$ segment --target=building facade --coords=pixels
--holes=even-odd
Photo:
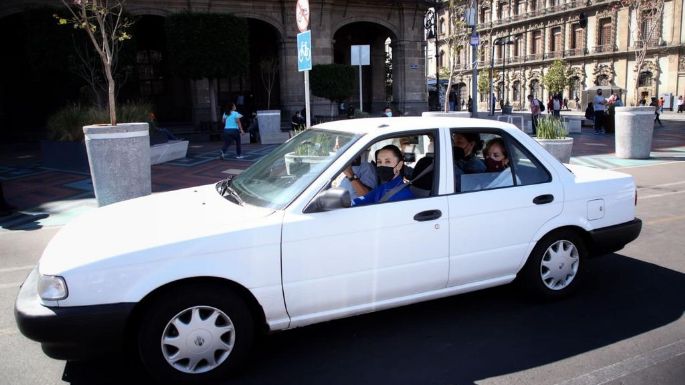
[[[540,100],[547,100],[549,93],[543,85],[543,77],[554,60],[562,60],[565,65],[568,84],[563,93],[571,108],[582,108],[596,88],[610,89],[622,95],[627,105],[642,98],[665,97],[667,106],[674,104],[679,95],[685,95],[685,44],[683,0],[666,0],[662,17],[649,42],[641,38],[650,26],[641,13],[646,11],[621,7],[618,2],[607,0],[487,0],[478,2],[478,30],[480,43],[475,61],[469,48],[454,56],[456,70],[452,80],[462,97],[470,94],[472,62],[477,64],[480,76],[488,76],[493,67],[493,92],[498,100],[509,102],[516,109],[527,108],[527,95],[532,94]],[[435,40],[428,39],[426,68],[429,78],[435,76],[436,64],[444,78],[449,64],[449,47],[445,40],[450,34],[449,9],[439,7],[437,27],[437,56]],[[638,74],[635,70],[636,50],[646,45],[644,64]],[[486,95],[479,91],[480,110],[487,108]]]
[[[228,13],[246,19],[250,30],[250,74],[219,80],[219,103],[255,98],[255,109],[267,109],[259,72],[259,60],[267,53],[277,58],[279,65],[276,84],[269,108],[281,110],[286,119],[293,113],[303,108],[305,103],[304,76],[298,69],[298,60],[296,38],[298,30],[295,20],[295,1],[264,0],[128,0],[126,8],[129,13],[137,18],[136,33],[147,46],[137,52],[137,73],[140,84],[140,96],[160,99],[159,105],[167,106],[168,115],[179,114],[175,120],[198,121],[209,120],[208,80],[172,79],[173,75],[165,74],[167,55],[164,49],[164,19],[169,15],[180,12]],[[425,45],[423,19],[427,7],[422,1],[406,0],[325,0],[310,2],[310,28],[312,35],[312,64],[350,64],[350,45],[369,45],[371,64],[362,68],[362,92],[365,111],[379,115],[387,104],[407,114],[418,114],[427,109],[427,96],[425,83]],[[7,26],[3,31],[10,32],[21,20],[21,14],[32,8],[45,6],[64,7],[60,2],[52,0],[3,0],[0,4],[0,27]],[[35,103],[27,93],[26,101],[18,101],[17,96],[21,91],[22,81],[8,81],[0,85],[0,100],[12,101],[20,105]],[[337,105],[325,99],[312,97],[312,115],[329,115],[332,110],[337,112]],[[359,89],[345,102],[359,108]],[[12,66],[2,67],[11,72],[26,67],[18,61]],[[20,47],[16,40],[13,46],[17,52],[24,52],[31,47]],[[0,111],[0,117],[12,114],[15,108],[6,107],[6,111]]]

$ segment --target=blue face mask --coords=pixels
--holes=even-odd
[[[388,117],[392,117],[392,113],[391,111],[387,111],[386,113],[385,111],[385,115]]]

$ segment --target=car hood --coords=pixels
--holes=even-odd
[[[226,249],[244,246],[231,240],[230,234],[245,232],[262,225],[273,210],[248,205],[240,206],[220,196],[213,185],[207,185],[157,194],[116,203],[93,210],[71,221],[50,241],[41,258],[39,268],[41,274],[55,275],[96,262],[102,267],[114,266],[124,259],[129,263],[137,261],[141,263],[168,257],[173,248],[173,257],[203,254],[203,239],[223,238]],[[250,244],[254,245],[257,240],[249,239]],[[248,238],[242,235],[243,242]]]

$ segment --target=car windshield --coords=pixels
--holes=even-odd
[[[232,180],[231,187],[244,203],[274,209],[281,209],[285,207],[295,198],[353,143],[361,136],[348,133],[314,129],[306,129],[275,149],[269,154],[251,166]]]

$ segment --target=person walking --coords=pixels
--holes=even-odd
[[[560,113],[562,106],[562,102],[561,95],[557,94],[553,96],[552,103],[552,112],[554,117],[559,118],[560,118]]]
[[[596,94],[593,100],[593,108],[595,116],[594,129],[596,135],[603,134],[605,133],[604,119],[605,115],[605,111],[606,99],[602,95],[602,90],[598,89]]]
[[[660,119],[660,113],[661,107],[659,106],[659,102],[656,97],[652,97],[652,102],[651,100],[650,106],[653,106],[655,109],[655,117],[654,121],[655,123],[659,122],[660,127],[663,127],[663,124]]]
[[[532,94],[529,94],[527,98],[528,98],[530,109],[532,120],[531,118],[532,136],[537,136],[537,129],[538,121],[540,113],[540,108],[539,101],[534,98]]]
[[[660,97],[658,102],[659,112],[662,113],[663,113],[664,102],[665,102],[664,98],[662,97]]]
[[[678,97],[677,104],[677,113],[682,113],[685,105],[685,100],[684,100],[682,95]]]
[[[242,116],[237,110],[235,103],[230,103],[227,108],[228,112],[223,114],[222,121],[224,124],[224,130],[223,135],[224,145],[221,150],[220,159],[225,160],[226,156],[226,152],[232,141],[236,142],[236,159],[243,159],[244,157],[241,151],[241,139],[240,134],[244,132],[240,120]]]

